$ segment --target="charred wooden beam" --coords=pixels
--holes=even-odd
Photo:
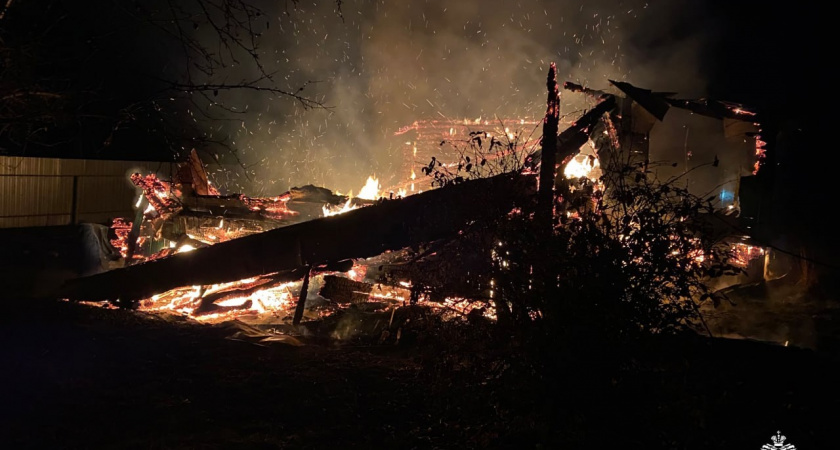
[[[587,142],[592,132],[594,127],[604,114],[613,109],[616,105],[616,101],[615,96],[607,96],[601,102],[579,119],[572,126],[561,132],[558,138],[558,151],[557,160],[566,163],[570,158],[575,156],[583,145]]]
[[[589,88],[582,85],[578,84],[568,81],[563,84],[563,90],[568,90],[574,92],[583,93],[592,97],[599,98],[606,96],[613,95],[605,91],[594,89]]]
[[[303,316],[305,308],[309,286],[309,282],[312,269],[311,265],[306,267],[306,272],[304,276],[300,292],[299,297],[295,310],[293,318],[293,325],[299,325]]]
[[[143,211],[145,210],[149,203],[145,196],[143,196],[136,210],[135,219],[132,223],[132,226],[126,240],[127,246],[127,250],[124,262],[125,265],[130,265],[133,261],[135,252],[136,252],[144,214]]]
[[[372,284],[363,282],[359,282],[346,278],[333,275],[326,275],[323,279],[324,284],[318,294],[323,297],[338,303],[350,304],[351,303],[362,303],[367,301],[373,288]]]
[[[694,113],[722,120],[729,119],[753,123],[759,120],[759,112],[742,104],[709,99],[679,99],[671,98],[676,94],[671,92],[654,92],[650,90],[636,87],[626,82],[610,80],[608,81],[662,122],[665,114],[671,106],[688,110]],[[580,86],[568,83],[573,89]]]
[[[600,120],[603,115],[613,109],[616,105],[615,96],[609,95],[603,98],[597,105],[586,113],[557,137],[557,155],[556,160],[562,163],[567,162],[569,158],[577,154],[581,146],[587,142],[595,124]],[[525,164],[526,168],[534,169],[541,159],[542,153],[541,148],[530,155]]]
[[[299,222],[310,219],[313,212],[320,216],[324,204],[337,205],[345,203],[350,197],[335,194],[327,189],[311,185],[296,187],[278,196],[261,198],[252,198],[241,194],[223,195],[201,195],[189,190],[180,198],[182,209],[179,213],[180,216],[237,218],[278,223]],[[368,205],[374,202],[370,200],[360,199],[353,199],[354,205]],[[304,217],[298,217],[302,211]]]
[[[322,272],[345,272],[349,271],[353,268],[354,262],[352,259],[346,259],[344,260],[331,262],[313,267],[313,270],[315,274]]]
[[[670,106],[669,103],[663,94],[655,93],[650,90],[636,87],[629,83],[611,80],[609,82],[641,106],[660,121],[662,121]]]
[[[179,164],[178,169],[174,176],[174,181],[181,185],[182,191],[191,191],[200,196],[213,195],[219,194],[210,184],[205,168],[194,147],[190,152],[188,160]]]
[[[559,117],[560,97],[556,74],[556,65],[552,61],[547,77],[547,108],[543,125],[543,133],[541,143],[541,162],[539,176],[538,207],[535,219],[541,230],[549,234],[552,228],[553,207],[554,201],[554,185],[557,156],[557,141],[559,126]]]
[[[729,119],[753,123],[763,121],[757,112],[743,105],[712,100],[704,99],[670,99],[664,99],[672,106],[690,111],[694,113],[722,120]]]
[[[69,281],[58,291],[57,296],[74,300],[121,300],[128,303],[183,286],[213,284],[233,281],[273,272],[285,272],[303,267],[354,258],[366,258],[420,243],[453,236],[470,223],[494,219],[516,207],[532,201],[535,189],[533,177],[514,174],[505,174],[489,178],[471,181],[413,195],[403,199],[386,200],[336,216],[326,217],[279,228],[156,260]]]

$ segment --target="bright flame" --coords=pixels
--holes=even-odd
[[[363,199],[371,200],[375,200],[378,198],[380,189],[381,187],[377,179],[373,176],[369,176],[366,183],[362,189],[357,197]]]
[[[362,282],[364,279],[367,272],[367,266],[362,265],[355,262],[350,271],[347,273],[350,278],[355,281]]]
[[[563,172],[565,177],[569,179],[577,179],[582,177],[586,177],[596,182],[601,175],[600,164],[598,159],[592,156],[583,155],[579,154],[566,165]]]
[[[375,200],[379,198],[381,186],[377,178],[373,176],[369,176],[365,184],[356,198],[368,200]],[[345,204],[340,207],[335,207],[328,205],[324,205],[322,208],[323,216],[326,217],[332,216],[344,213],[351,210],[359,208],[359,205],[352,204],[352,200],[353,196],[351,191]],[[404,196],[406,193],[404,189],[400,189],[399,195]]]
[[[352,204],[352,198],[348,198],[344,205],[339,207],[332,207],[329,205],[324,205],[322,208],[323,216],[328,217],[333,216],[347,212],[356,209],[360,206]]]
[[[189,244],[185,244],[178,248],[179,249],[175,252],[178,253],[189,252],[194,250],[197,248]]]

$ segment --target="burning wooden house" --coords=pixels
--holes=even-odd
[[[537,175],[540,171],[540,192],[566,179],[594,176],[593,168],[619,160],[639,165],[641,174],[650,168],[650,132],[672,106],[722,121],[728,130],[740,130],[739,139],[753,139],[759,160],[764,150],[755,128],[756,115],[739,105],[701,100],[675,100],[672,94],[653,92],[615,81],[616,94],[567,83],[565,89],[588,96],[595,101],[592,108],[558,134],[551,158],[547,159],[545,138],[541,149],[524,152],[520,150],[537,142],[533,137],[514,134],[513,129],[535,128],[542,122],[458,123],[443,121],[418,121],[396,133],[406,138],[402,182],[393,188],[397,193],[370,199],[352,199],[315,186],[298,187],[274,197],[253,198],[242,195],[222,195],[212,187],[198,158],[194,155],[169,182],[150,175],[135,174],[131,179],[142,191],[134,222],[115,221],[118,239],[113,243],[122,250],[129,263],[123,268],[67,282],[61,294],[68,299],[113,303],[154,311],[171,311],[207,321],[237,318],[259,323],[288,319],[298,324],[305,316],[316,317],[352,303],[400,304],[420,300],[410,278],[403,277],[405,265],[436,256],[436,242],[458,236],[468,225],[492,220],[539,204]],[[435,151],[449,139],[501,141],[494,134],[517,144],[499,154],[525,170],[500,173],[422,192],[415,185],[419,176],[426,176],[444,164],[434,159]],[[494,315],[486,306],[493,295],[493,280],[487,279],[461,291],[435,298],[434,305],[464,313],[475,309],[479,314]],[[763,255],[761,250],[746,246],[741,256],[746,266]],[[461,153],[452,166],[460,169],[480,162]],[[549,190],[548,215],[554,201]],[[475,130],[492,126],[494,131]]]
[[[401,137],[402,160],[399,166],[399,181],[395,187],[398,194],[405,196],[422,190],[419,169],[433,159],[437,159],[457,165],[459,151],[463,152],[468,145],[477,138],[510,144],[514,148],[526,150],[535,148],[538,144],[538,132],[541,122],[529,119],[496,118],[492,120],[477,118],[478,119],[448,120],[437,119],[431,120],[419,120],[396,131],[393,135]]]

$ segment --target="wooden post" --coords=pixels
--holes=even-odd
[[[136,210],[135,218],[127,238],[127,250],[125,259],[123,262],[124,266],[130,266],[133,262],[133,257],[137,250],[137,246],[143,220],[144,220],[144,212],[149,203],[145,196],[141,196],[141,200],[139,206]]]
[[[74,175],[72,178],[72,187],[71,210],[71,221],[70,219],[71,226],[77,224],[78,219],[77,215],[78,205],[79,175]]]
[[[559,103],[560,99],[559,88],[556,78],[556,64],[552,62],[548,72],[546,85],[548,90],[546,115],[544,119],[543,132],[541,143],[541,157],[539,177],[538,204],[535,218],[540,231],[549,236],[553,226],[554,189],[558,132],[559,128]]]
[[[305,306],[309,284],[310,275],[312,267],[311,265],[307,265],[305,274],[303,280],[301,289],[299,297],[294,314],[293,319],[293,325],[299,325],[302,318]]]

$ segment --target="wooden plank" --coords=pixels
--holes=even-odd
[[[69,280],[58,293],[59,297],[74,300],[121,300],[128,303],[183,286],[211,284],[234,281],[264,274],[298,269],[307,265],[315,265],[355,258],[365,258],[417,244],[455,235],[470,222],[490,220],[534,199],[535,177],[516,174],[504,174],[495,177],[470,181],[413,195],[402,199],[386,200],[339,215],[311,220],[152,261],[87,277]]]

